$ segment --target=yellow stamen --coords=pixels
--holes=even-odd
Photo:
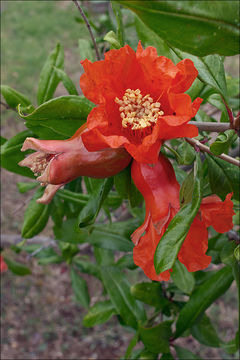
[[[116,97],[115,101],[119,106],[120,115],[122,119],[122,124],[123,128],[127,128],[129,125],[132,130],[144,129],[151,126],[157,122],[158,117],[164,115],[164,112],[160,108],[161,104],[158,102],[154,103],[152,98],[148,94],[143,97],[139,89],[134,90],[130,89],[127,89],[121,100]]]

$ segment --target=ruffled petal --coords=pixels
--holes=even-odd
[[[124,145],[126,149],[135,160],[141,163],[148,164],[156,164],[158,161],[158,157],[161,146],[161,141],[159,140],[154,143],[149,145],[144,145],[144,143],[140,144],[133,144],[129,143]]]
[[[196,115],[196,114],[199,109],[202,99],[200,98],[195,99],[192,103],[191,98],[188,94],[176,94],[170,93],[168,97],[169,97],[169,102],[171,107],[173,111],[176,115],[176,121],[175,125],[180,125],[182,124],[177,121],[177,116],[181,116],[185,116],[188,117],[188,121],[189,120]],[[174,126],[174,122],[172,120],[170,125]]]
[[[129,141],[126,137],[117,135],[108,135],[110,136],[105,135],[101,132],[100,132],[98,128],[92,128],[94,129],[90,130],[82,135],[82,139],[85,146],[87,150],[91,152],[93,151],[97,151],[105,149],[109,147],[116,149],[120,147],[122,147],[126,144],[130,142]]]
[[[158,243],[160,239],[161,235],[158,235],[153,224],[150,219],[149,225],[147,229],[145,234],[140,239],[138,245],[134,247],[133,252],[133,259],[135,264],[143,269],[144,273],[148,277],[152,280],[159,281],[168,281],[170,277],[170,271],[166,271],[158,275],[156,273],[154,266],[154,254]]]
[[[176,66],[179,71],[179,72],[175,79],[173,86],[171,87],[171,91],[176,93],[181,92],[183,93],[188,90],[198,75],[198,72],[194,65],[194,63],[189,59],[185,59],[181,61],[176,65]]]
[[[203,199],[201,204],[200,209],[202,219],[207,227],[212,226],[217,232],[222,233],[226,232],[232,229],[233,225],[232,217],[235,213],[233,210],[233,202],[231,201],[232,193],[227,195],[225,200],[223,201],[216,195],[209,196]]]
[[[189,124],[185,124],[178,126],[170,126],[165,122],[165,118],[163,118],[160,124],[159,129],[159,138],[166,140],[175,138],[188,137],[194,137],[198,136],[198,129],[195,125]]]
[[[136,54],[132,48],[127,45],[122,48],[117,50],[111,50],[105,54],[105,60],[99,61],[92,63],[87,60],[81,62],[85,72],[80,79],[80,85],[84,95],[90,100],[96,104],[104,104],[108,101],[115,98],[117,96],[122,96],[127,88],[138,88],[141,84],[139,74],[141,70],[136,59]]]
[[[211,257],[206,255],[205,254],[208,248],[208,234],[206,226],[203,221],[196,217],[193,222],[190,228],[187,236],[178,254],[178,258],[180,262],[186,266],[187,270],[191,272],[196,271],[202,270],[208,267],[211,261]]]

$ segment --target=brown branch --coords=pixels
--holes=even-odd
[[[193,124],[193,125],[197,126],[200,131],[220,132],[223,132],[232,128],[230,124],[228,123],[222,123],[208,122],[204,122],[190,121],[189,124]]]
[[[240,161],[225,154],[219,155],[220,156],[215,155],[211,152],[210,148],[198,141],[199,140],[189,138],[185,138],[188,143],[195,148],[195,147],[199,148],[200,151],[209,153],[211,155],[215,156],[224,160],[227,162],[228,162],[239,167],[240,167]]]
[[[72,0],[74,4],[75,4],[79,11],[81,15],[85,22],[91,37],[94,47],[96,54],[96,56],[97,60],[101,60],[100,54],[94,37],[92,31],[91,27],[88,20],[85,15],[77,0]]]
[[[11,107],[7,104],[1,101],[0,104],[6,108],[8,110],[12,110],[18,113],[18,111],[14,108]]]

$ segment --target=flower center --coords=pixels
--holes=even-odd
[[[156,123],[159,116],[164,115],[164,112],[160,108],[161,104],[158,102],[154,102],[148,93],[144,97],[139,89],[134,90],[130,89],[127,89],[121,100],[116,97],[115,101],[119,106],[120,115],[122,119],[122,128],[128,128],[128,127],[132,130],[142,130],[146,128],[151,127]]]
[[[48,165],[49,162],[53,155],[49,154],[47,154],[39,152],[40,153],[36,153],[37,155],[33,160],[30,167],[31,171],[33,172],[35,176],[42,175],[42,174],[45,170]]]

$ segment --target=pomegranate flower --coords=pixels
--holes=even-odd
[[[23,144],[22,151],[29,149],[37,150],[36,152],[29,155],[18,164],[21,166],[28,166],[34,173],[43,186],[47,185],[43,197],[37,201],[43,203],[49,203],[56,192],[60,187],[80,176],[87,176],[95,178],[104,178],[112,176],[124,169],[129,164],[131,157],[124,148],[116,149],[112,149],[108,148],[100,151],[90,152],[86,149],[82,141],[82,134],[88,131],[84,123],[70,139],[64,140],[40,140],[33,138],[27,138]]]
[[[117,50],[111,50],[105,54],[105,60],[92,63],[87,60],[81,61],[85,72],[80,79],[80,86],[85,96],[97,105],[90,113],[87,120],[87,124],[89,131],[83,134],[83,143],[89,151],[96,151],[107,147],[116,148],[124,147],[136,161],[143,163],[157,163],[160,146],[164,140],[180,137],[194,137],[198,135],[198,130],[196,126],[187,123],[197,112],[203,99],[198,98],[191,102],[190,96],[184,93],[192,84],[198,73],[192,61],[186,58],[176,65],[169,59],[163,56],[158,56],[155,47],[148,47],[144,50],[139,42],[136,53],[127,45]]]
[[[132,235],[132,240],[136,246],[134,247],[133,254],[135,264],[141,267],[149,278],[156,281],[169,280],[170,274],[169,270],[163,272],[158,275],[155,270],[154,265],[154,255],[156,248],[173,216],[180,210],[179,194],[180,186],[177,181],[175,175],[172,165],[167,158],[160,154],[157,164],[151,166],[133,161],[132,168],[132,177],[135,184],[144,197],[146,205],[146,214],[144,222]],[[223,233],[231,229],[233,225],[232,220],[234,213],[231,198],[231,194],[228,194],[224,202],[215,195],[210,196],[203,199],[199,211],[192,224],[178,254],[179,261],[186,266],[187,270],[191,272],[204,269],[211,263],[211,257],[206,255],[208,244],[208,234],[207,227],[211,225],[218,232]]]
[[[2,256],[0,254],[0,273],[7,271],[8,267],[4,260]]]

